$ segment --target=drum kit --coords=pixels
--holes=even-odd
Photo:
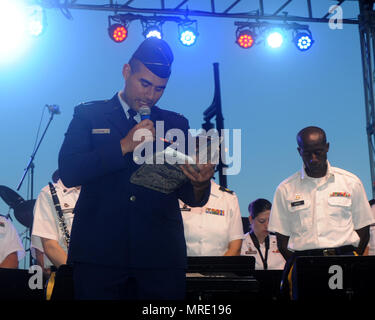
[[[27,200],[23,199],[20,195],[11,189],[3,185],[0,185],[0,196],[7,205],[14,211],[14,215],[18,222],[27,228],[32,229],[33,219],[33,210],[35,203],[35,199],[31,200]]]

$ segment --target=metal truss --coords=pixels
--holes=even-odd
[[[374,90],[375,72],[374,68],[375,62],[375,13],[373,10],[373,2],[360,0],[359,28],[363,70],[364,90],[365,98],[366,120],[366,127],[368,142],[370,166],[372,186],[372,193],[374,199],[375,197],[375,147],[374,143],[375,139],[375,109]]]
[[[329,17],[331,13],[327,11],[322,15],[318,16],[313,6],[322,0],[217,0],[202,0],[198,1],[188,0],[182,0],[175,6],[170,4],[177,1],[161,0],[147,1],[155,7],[144,8],[136,7],[141,2],[136,0],[118,1],[108,0],[99,5],[98,4],[80,3],[76,0],[35,0],[33,1],[45,8],[59,8],[68,18],[72,17],[70,10],[87,10],[106,11],[116,13],[134,13],[164,15],[201,16],[216,18],[230,18],[243,19],[264,20],[291,21],[318,22],[325,23],[329,22]],[[289,15],[287,11],[291,4],[298,1],[304,5],[304,14],[300,15]],[[330,5],[335,5],[340,6],[345,2],[354,1],[352,0],[333,0],[327,2],[327,10]],[[358,18],[343,18],[343,24],[358,24]],[[272,7],[272,12],[267,13],[266,10]],[[239,9],[245,7],[245,11]]]

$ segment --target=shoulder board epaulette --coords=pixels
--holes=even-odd
[[[220,186],[219,190],[227,192],[231,194],[235,193],[234,192],[234,191],[228,189],[222,186]]]
[[[78,105],[83,106],[89,106],[97,104],[105,103],[109,101],[107,100],[96,100],[98,101],[83,102]]]

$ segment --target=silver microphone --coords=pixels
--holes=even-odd
[[[141,121],[146,119],[150,119],[151,109],[150,107],[146,106],[142,106],[138,111],[141,117]]]

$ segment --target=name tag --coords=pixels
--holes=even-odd
[[[299,205],[304,205],[305,201],[304,203],[304,200],[299,200],[301,201],[292,202],[291,205],[292,207],[301,206]]]
[[[92,129],[92,134],[110,134],[110,130],[109,128],[107,129]]]

